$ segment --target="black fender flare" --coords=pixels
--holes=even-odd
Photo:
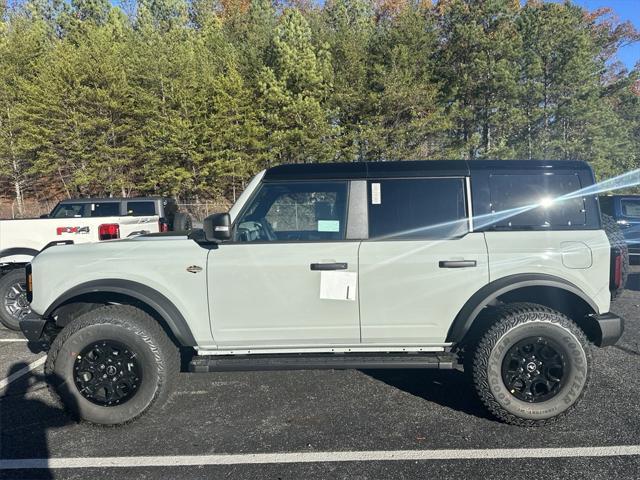
[[[457,343],[461,341],[469,331],[475,320],[483,309],[503,294],[525,287],[542,286],[558,288],[574,294],[586,302],[596,315],[600,313],[598,308],[594,301],[576,285],[562,278],[546,274],[516,274],[500,278],[484,286],[473,295],[469,299],[459,312],[449,330],[446,342]]]
[[[49,318],[55,310],[71,300],[84,295],[99,294],[119,294],[133,298],[147,305],[158,313],[165,322],[181,346],[195,346],[196,342],[186,320],[176,306],[162,294],[152,288],[137,282],[120,279],[101,279],[80,284],[67,291],[57,298],[48,308],[43,315],[44,318]]]
[[[35,257],[41,251],[34,249],[30,248],[18,247],[12,247],[4,250],[0,250],[0,261],[6,257],[17,255],[25,255]]]

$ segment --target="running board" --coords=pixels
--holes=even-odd
[[[259,355],[213,356],[196,356],[189,363],[189,372],[199,373],[232,371],[289,370],[333,369],[455,369],[458,362],[457,356],[450,353],[366,355],[358,354],[281,354]]]

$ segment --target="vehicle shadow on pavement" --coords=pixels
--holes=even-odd
[[[462,371],[454,370],[429,370],[411,369],[401,370],[385,369],[383,370],[362,370],[363,373],[377,380],[415,396],[422,398],[430,402],[480,418],[486,419],[491,418],[479,401],[472,384]]]
[[[45,388],[44,375],[33,372],[29,372],[8,385],[7,389],[0,398],[0,460],[17,459],[49,459],[49,451],[47,433],[50,429],[59,428],[76,422],[61,409],[40,400],[27,395],[34,385],[38,384]],[[28,470],[0,470],[0,478],[10,478],[51,479],[55,477],[52,470],[45,468]],[[9,376],[29,366],[26,362],[15,363],[10,369]]]

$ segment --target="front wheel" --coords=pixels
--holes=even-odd
[[[19,323],[31,310],[26,295],[26,274],[24,269],[21,268],[10,271],[0,278],[0,322],[6,327],[12,330],[20,330]]]
[[[583,395],[588,385],[591,357],[587,338],[575,323],[562,314],[541,305],[524,303],[509,305],[497,309],[498,320],[483,336],[476,349],[472,364],[474,384],[482,402],[497,418],[507,423],[524,426],[542,425],[555,420],[569,412]]]
[[[82,315],[70,323],[61,331],[52,344],[45,366],[45,370],[51,391],[75,417],[94,423],[112,425],[125,423],[133,420],[165,400],[179,371],[179,358],[178,351],[161,327],[153,318],[138,308],[120,305],[112,305],[98,308]]]

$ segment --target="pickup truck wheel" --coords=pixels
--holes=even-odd
[[[180,366],[178,350],[155,320],[140,309],[131,306],[113,305],[99,308],[82,315],[67,325],[54,340],[47,358],[45,369],[51,391],[74,416],[96,424],[115,425],[131,421],[148,411],[153,406],[161,405],[167,398]]]
[[[10,271],[0,278],[0,322],[6,327],[13,330],[19,330],[19,321],[27,315],[31,311],[26,296],[26,278],[25,269],[15,269]]]
[[[556,420],[573,409],[586,390],[589,378],[591,356],[587,338],[577,325],[561,313],[537,304],[523,303],[509,305],[496,309],[499,319],[484,335],[476,348],[472,366],[474,384],[481,400],[492,414],[506,423],[523,426],[539,426]]]

